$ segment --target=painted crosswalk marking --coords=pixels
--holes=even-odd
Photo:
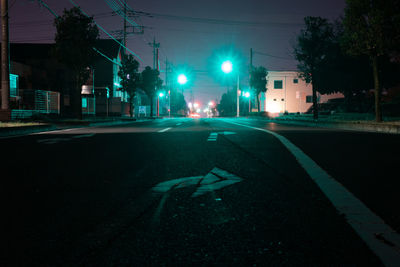
[[[218,136],[218,133],[213,132],[211,133],[210,134],[208,138],[207,141],[216,141]]]

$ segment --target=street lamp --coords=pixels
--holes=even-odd
[[[179,74],[177,79],[179,84],[182,85],[186,84],[188,80],[187,79],[186,75],[184,74]]]
[[[227,74],[231,72],[232,72],[233,69],[233,65],[231,61],[229,60],[227,60],[223,62],[221,66],[222,71]]]
[[[249,113],[250,115],[251,108],[250,93],[251,92],[244,92],[243,96],[244,95],[247,99],[248,97],[249,103]]]
[[[227,60],[222,63],[221,68],[222,71],[227,74],[231,73],[233,70],[233,65],[231,61],[229,60]],[[237,90],[236,94],[237,98],[237,112],[236,117],[239,117],[239,84],[240,82],[239,77],[239,73],[236,69],[237,77]]]
[[[164,97],[164,93],[163,92],[159,92],[157,96],[157,117],[159,117],[159,110],[160,106],[159,108],[160,104],[159,106],[160,98],[160,97]]]

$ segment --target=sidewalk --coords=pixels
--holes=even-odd
[[[0,122],[0,138],[16,136],[23,135],[40,132],[58,130],[72,128],[87,127],[105,125],[111,125],[128,123],[144,121],[148,119],[138,120],[130,118],[95,118],[93,119],[86,119],[80,120],[68,119],[57,120],[46,122],[10,122],[4,123]]]
[[[279,123],[304,126],[315,127],[333,128],[347,130],[351,130],[373,132],[396,134],[400,134],[400,118],[384,118],[384,121],[380,123],[375,122],[373,116],[369,114],[355,114],[337,113],[339,114],[327,115],[320,115],[317,121],[314,120],[312,114],[288,115],[281,115],[277,117],[273,118],[268,118],[269,121]]]

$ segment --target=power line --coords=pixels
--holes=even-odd
[[[210,18],[204,18],[185,16],[171,15],[159,13],[155,13],[139,11],[130,11],[127,15],[134,16],[143,16],[151,18],[157,18],[173,20],[183,21],[195,23],[216,24],[226,25],[239,26],[245,26],[266,27],[266,26],[273,27],[282,27],[303,26],[305,23],[281,22],[266,22],[248,21],[226,20]]]
[[[276,56],[266,53],[255,51],[252,52],[255,54],[257,54],[266,56],[276,58],[285,60],[289,60],[293,61],[295,59],[291,58],[288,58],[284,57]]]
[[[102,27],[97,23],[93,20],[93,21],[97,27],[98,27],[105,33],[115,41],[127,50],[133,55],[137,58],[139,59],[139,61],[143,62],[141,58],[135,53],[128,48],[123,44],[116,39],[110,34]],[[87,15],[73,0],[69,0],[72,4],[80,10],[85,16],[89,17],[91,17]]]
[[[109,6],[110,8],[116,12],[116,14],[117,14],[132,25],[134,27],[140,28],[140,25],[139,25],[135,22],[129,19],[129,18],[125,12],[121,8],[114,0],[105,0],[105,1]],[[128,5],[126,4],[125,4],[126,6]]]

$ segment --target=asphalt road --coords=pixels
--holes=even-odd
[[[0,266],[31,265],[54,266],[164,266],[208,265],[225,266],[271,266],[348,265],[363,266],[400,265],[396,257],[385,256],[381,247],[372,245],[351,224],[351,218],[337,208],[327,195],[313,180],[299,158],[279,139],[268,131],[278,134],[291,142],[370,209],[395,231],[394,239],[400,231],[398,162],[400,162],[400,136],[310,128],[283,126],[262,121],[241,119],[165,119],[119,125],[72,129],[30,135],[0,140],[1,153],[7,157],[2,162],[2,201],[5,223],[0,262]],[[377,232],[376,240],[400,253],[398,245]]]

